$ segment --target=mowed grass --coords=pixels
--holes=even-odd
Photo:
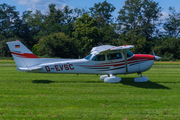
[[[63,120],[77,119],[102,120],[115,119],[130,120],[134,119],[139,120],[155,120],[162,120],[169,119],[180,120],[180,68],[170,64],[162,65],[156,65],[148,71],[143,73],[143,76],[147,76],[150,80],[145,83],[136,83],[132,80],[139,75],[135,74],[123,75],[117,75],[123,79],[120,83],[115,84],[105,83],[99,79],[100,75],[87,75],[79,74],[81,75],[69,74],[51,74],[29,73],[20,72],[16,71],[16,67],[13,61],[0,61],[0,119],[59,119]],[[180,63],[175,65],[180,67]]]

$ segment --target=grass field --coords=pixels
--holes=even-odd
[[[118,119],[127,120],[145,120],[165,120],[169,119],[180,120],[180,62],[159,62],[159,64],[155,64],[152,69],[142,74],[150,79],[147,83],[134,83],[133,79],[138,76],[137,74],[123,75],[117,75],[123,79],[120,83],[114,84],[105,83],[99,79],[99,76],[95,75],[88,75],[58,74],[50,74],[28,73],[20,72],[16,71],[16,67],[13,60],[1,60],[0,63],[0,119],[56,119],[67,120],[71,119],[110,120]]]

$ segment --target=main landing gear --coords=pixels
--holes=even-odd
[[[104,82],[109,83],[117,83],[121,81],[121,78],[113,75],[114,74],[110,74],[108,75],[104,75],[100,76],[100,80],[104,80]],[[134,82],[146,82],[150,79],[148,77],[142,76],[142,73],[137,73],[141,75],[141,76],[134,79]]]
[[[121,81],[121,78],[113,75],[114,74],[110,74],[108,75],[104,75],[100,76],[100,79],[105,81],[103,82],[110,83],[117,83]]]

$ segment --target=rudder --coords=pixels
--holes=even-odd
[[[39,64],[39,57],[38,57],[31,52],[27,47],[18,40],[15,41],[9,42],[7,42],[7,44],[8,46],[14,59],[17,66],[17,70],[21,71],[23,71],[19,69],[21,68],[27,68],[35,66]]]

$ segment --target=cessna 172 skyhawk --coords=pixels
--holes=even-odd
[[[154,60],[157,60],[161,58],[159,57],[154,55],[140,54],[134,54],[130,51],[128,49],[135,47],[132,45],[117,46],[105,45],[95,47],[91,50],[91,54],[86,57],[82,59],[62,59],[40,58],[33,54],[27,47],[23,45],[20,41],[16,40],[17,41],[7,42],[7,43],[13,57],[17,66],[17,70],[19,71],[45,73],[60,73],[81,74],[106,74],[101,76],[100,75],[100,79],[105,81],[104,82],[112,83],[116,83],[121,81],[120,77],[114,76],[117,74],[125,74],[136,73],[141,74],[141,76],[137,78],[134,79],[135,82],[145,82],[149,80],[149,78],[147,77],[142,76],[142,72],[149,70],[152,66],[154,62]]]

